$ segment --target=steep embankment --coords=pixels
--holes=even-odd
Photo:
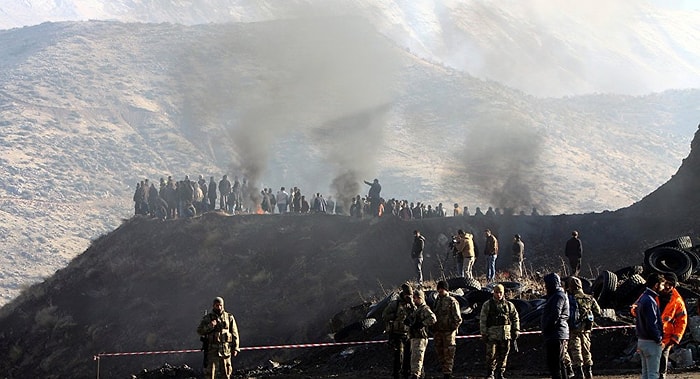
[[[214,296],[225,296],[227,308],[237,315],[243,346],[321,341],[329,338],[331,317],[340,310],[379,297],[413,275],[409,254],[412,229],[420,229],[427,238],[425,268],[426,278],[437,278],[452,271],[444,241],[457,227],[478,232],[491,227],[502,242],[499,266],[508,265],[510,234],[521,233],[526,244],[527,267],[538,270],[559,269],[561,249],[571,229],[579,229],[584,243],[584,275],[595,276],[600,269],[614,269],[641,262],[641,252],[651,244],[686,234],[694,236],[699,224],[693,210],[697,202],[698,134],[691,154],[671,181],[628,210],[598,214],[548,216],[456,217],[405,222],[392,217],[365,219],[325,215],[271,215],[227,216],[211,212],[201,217],[163,222],[139,217],[124,222],[119,228],[93,242],[90,248],[44,282],[33,286],[0,310],[0,371],[8,378],[48,377],[88,377],[94,373],[93,355],[100,352],[124,352],[197,348],[198,342],[194,327]],[[124,377],[145,367],[157,367],[165,361],[199,367],[199,354],[175,356],[119,357],[102,359],[101,374],[111,377]],[[237,360],[240,367],[256,365],[264,358],[279,357],[280,352],[245,353]],[[483,262],[477,260],[477,273],[483,273]],[[672,214],[661,212],[659,207],[670,207]]]
[[[441,233],[450,232],[459,227],[476,230],[490,227],[498,233],[506,251],[510,232],[517,231],[527,237],[530,267],[558,266],[558,253],[569,229],[579,227],[589,246],[586,262],[596,265],[615,264],[613,268],[637,262],[635,253],[641,251],[641,244],[625,223],[609,214],[553,217],[452,218],[405,222],[392,218],[361,220],[341,216],[309,215],[266,216],[258,215],[228,217],[213,213],[195,219],[163,222],[141,218],[130,219],[112,233],[95,241],[89,249],[43,283],[35,285],[2,309],[0,317],[0,370],[9,378],[42,377],[85,377],[94,374],[95,364],[90,358],[96,353],[184,349],[196,348],[199,344],[194,330],[200,317],[215,295],[225,296],[228,308],[238,319],[244,346],[320,341],[328,339],[330,317],[340,310],[383,295],[382,287],[389,289],[412,276],[408,254],[413,228],[422,229],[428,239],[425,267],[427,277],[437,278],[441,273],[440,266],[446,250],[438,243]],[[145,367],[156,367],[167,362],[199,367],[199,354],[177,356],[115,357],[101,359],[101,374],[111,377],[124,377]],[[256,366],[262,358],[279,357],[282,352],[244,353],[238,361],[239,366]],[[676,235],[656,235],[650,232],[649,239],[665,239]],[[507,251],[501,258],[502,264],[508,261]]]

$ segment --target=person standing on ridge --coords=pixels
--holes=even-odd
[[[524,244],[519,234],[515,234],[514,237],[512,247],[512,265],[514,273],[517,278],[522,278],[523,276],[524,246]]]
[[[573,236],[566,242],[565,249],[565,256],[568,258],[571,270],[571,276],[578,276],[580,271],[582,256],[583,249],[581,240],[579,239],[579,235],[578,231],[573,230],[571,234]]]
[[[370,186],[368,193],[367,198],[370,204],[370,213],[374,216],[378,216],[379,204],[380,198],[381,186],[379,183],[378,179],[375,178],[372,183],[368,182],[369,181],[364,181],[364,183]]]
[[[206,379],[215,379],[221,376],[227,379],[229,379],[233,370],[231,360],[231,356],[235,357],[240,352],[239,341],[239,336],[236,322],[233,315],[224,310],[224,300],[220,297],[216,297],[213,302],[212,311],[203,317],[197,329],[197,333],[201,336],[204,342],[205,360],[205,365],[204,370]]]
[[[484,231],[485,239],[485,248],[484,253],[487,258],[487,282],[491,283],[495,280],[496,270],[496,261],[498,256],[498,252],[499,248],[498,241],[489,228]]]
[[[422,286],[423,280],[422,268],[423,258],[423,252],[425,244],[425,239],[418,230],[414,230],[413,234],[414,236],[412,247],[411,256],[413,260],[418,286]]]

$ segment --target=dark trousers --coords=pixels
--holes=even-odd
[[[581,261],[581,257],[568,256],[568,260],[569,258],[570,267],[572,271],[570,274],[573,276],[578,276],[580,271]]]
[[[410,347],[410,341],[407,335],[391,334],[388,341],[392,353],[393,361],[392,370],[394,379],[405,378],[409,377],[410,369],[411,354]]]
[[[546,363],[552,379],[566,379],[565,367],[563,362],[567,346],[567,340],[562,340],[554,339],[554,340],[545,340]]]

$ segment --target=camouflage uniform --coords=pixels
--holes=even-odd
[[[409,327],[406,321],[410,319],[415,309],[411,299],[411,292],[409,288],[400,293],[400,298],[393,301],[385,308],[382,317],[388,337],[389,346],[392,351],[393,361],[393,378],[398,379],[401,374],[404,377],[408,377],[410,369],[410,342],[408,337]]]
[[[456,337],[457,331],[462,321],[459,304],[455,298],[448,294],[444,296],[439,294],[434,304],[433,308],[437,321],[433,328],[433,334],[436,352],[439,361],[442,367],[442,372],[445,377],[449,377],[452,373],[456,348]]]
[[[215,298],[214,303],[220,302],[221,306],[221,311],[217,313],[216,308],[203,317],[197,329],[197,333],[201,336],[204,342],[205,357],[204,364],[205,377],[208,379],[214,379],[222,373],[225,378],[229,379],[233,371],[231,361],[232,352],[236,354],[240,351],[239,346],[239,336],[236,322],[233,316],[223,309],[223,299]],[[212,325],[212,320],[216,320],[216,326]]]
[[[593,320],[581,319],[585,316],[578,314],[578,322],[574,326],[572,317],[569,317],[570,339],[569,337],[567,352],[564,357],[564,363],[568,370],[572,371],[577,378],[592,377],[591,333],[593,325]],[[597,316],[601,316],[601,310],[595,299],[590,295],[584,293],[579,278],[572,277],[568,284],[573,295],[569,295],[571,303],[572,299],[576,301],[578,310],[586,309],[590,309],[593,315]]]
[[[422,377],[424,356],[428,343],[428,335],[426,327],[432,326],[436,321],[435,315],[430,308],[425,303],[425,296],[423,291],[417,290],[414,293],[414,303],[417,297],[422,298],[422,303],[417,305],[412,318],[409,323],[409,334],[411,345],[411,378],[416,379]]]
[[[519,317],[514,305],[509,301],[504,299],[498,302],[494,299],[490,299],[483,304],[480,316],[480,330],[482,337],[486,343],[486,361],[490,374],[491,379],[495,371],[497,376],[502,378],[507,362],[511,339],[516,338],[520,330]]]

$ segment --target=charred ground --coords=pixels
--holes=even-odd
[[[498,264],[510,262],[508,247],[513,233],[521,234],[526,244],[527,267],[537,270],[560,270],[563,245],[571,230],[578,229],[584,244],[584,274],[594,277],[601,270],[618,268],[642,262],[645,247],[682,235],[697,236],[700,177],[700,143],[697,132],[689,155],[676,175],[656,192],[628,209],[600,214],[545,216],[460,217],[404,222],[394,218],[363,219],[326,215],[262,215],[228,216],[213,212],[193,219],[162,221],[137,217],[125,221],[118,229],[94,241],[85,252],[45,281],[29,288],[0,311],[0,370],[6,378],[51,377],[89,377],[95,375],[94,355],[100,352],[123,352],[198,348],[196,325],[214,296],[225,296],[227,307],[237,317],[243,346],[330,341],[332,330],[330,320],[340,310],[382,298],[402,282],[413,277],[409,257],[412,230],[420,229],[427,239],[425,269],[427,277],[437,279],[443,274],[441,264],[447,252],[439,240],[461,228],[479,232],[490,227],[505,247]],[[185,354],[176,356],[118,357],[101,360],[101,377],[124,378],[147,367],[159,367],[165,362],[199,367],[200,354]],[[267,351],[241,354],[236,366],[251,369],[269,360],[287,361],[302,353],[310,367],[318,367],[312,357],[338,358],[338,351],[314,352]],[[368,359],[332,363],[326,368],[318,368],[327,373],[349,370],[354,365],[384,365],[377,348],[359,347],[352,351]],[[483,261],[477,261],[477,273],[483,273]],[[480,360],[479,346],[474,346],[475,360]],[[535,342],[529,354],[538,354]]]

